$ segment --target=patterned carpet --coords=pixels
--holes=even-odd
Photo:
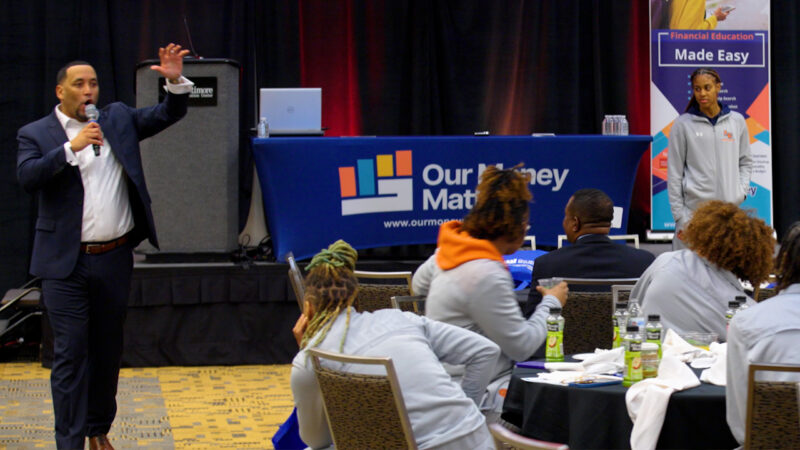
[[[263,366],[130,368],[121,370],[117,399],[118,413],[108,438],[117,449],[141,448],[156,449],[191,449],[244,448],[267,449],[272,448],[270,439],[291,412],[293,405],[289,383],[290,365],[261,365]],[[17,449],[54,448],[52,403],[49,384],[49,371],[36,363],[2,363],[0,367],[0,448]]]

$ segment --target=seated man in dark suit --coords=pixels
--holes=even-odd
[[[637,249],[612,241],[608,236],[613,216],[613,202],[605,193],[597,189],[582,189],[575,192],[566,205],[563,227],[570,245],[536,258],[532,273],[531,288],[527,303],[523,309],[526,316],[535,309],[541,299],[541,295],[536,289],[538,279],[555,277],[592,278],[630,278],[639,277],[654,259],[654,255],[647,251]],[[580,291],[582,286],[576,286],[571,290]]]

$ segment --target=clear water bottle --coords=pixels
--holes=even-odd
[[[625,369],[623,377],[623,385],[628,387],[637,382],[642,380],[643,375],[642,370],[641,351],[642,341],[638,326],[632,324],[627,326],[627,331],[624,338],[625,358]]]
[[[640,331],[644,331],[646,323],[641,308],[639,304],[638,299],[631,297],[628,303],[628,325],[636,325]]]
[[[546,350],[545,351],[546,362],[564,362],[563,341],[564,319],[561,315],[562,307],[554,307],[550,309],[550,313],[546,320],[547,332]]]
[[[657,355],[659,362],[662,356],[663,326],[660,321],[660,315],[656,314],[648,315],[648,320],[645,327],[645,338],[647,343],[655,344],[658,346],[657,351]]]
[[[629,125],[625,115],[620,115],[619,118],[620,123],[619,130],[619,135],[628,135],[629,133]]]
[[[265,138],[269,137],[269,129],[268,124],[265,117],[261,117],[257,126],[257,137],[260,138]]]
[[[737,312],[745,310],[750,307],[747,303],[747,297],[743,295],[739,295],[735,296],[735,301],[737,301],[738,305]]]
[[[629,135],[629,125],[625,115],[605,115],[602,124],[602,135]]]
[[[735,300],[728,302],[728,308],[725,313],[726,325],[726,334],[729,329],[730,323],[737,311],[739,307],[739,302]]]
[[[611,130],[612,116],[610,115],[605,115],[602,124],[602,134],[605,135],[610,135],[612,134]]]
[[[612,348],[616,348],[622,345],[623,336],[625,332],[628,320],[627,310],[628,304],[625,302],[618,302],[615,306],[615,311],[612,317],[612,322],[614,333],[612,343]]]

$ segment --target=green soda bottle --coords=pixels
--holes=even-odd
[[[628,387],[637,382],[643,380],[643,374],[641,356],[641,348],[642,340],[638,325],[628,325],[623,344],[625,348],[625,370],[623,378],[623,386]]]
[[[563,341],[564,319],[561,315],[562,307],[554,307],[550,309],[550,314],[546,319],[547,333],[546,348],[545,352],[546,362],[564,362]]]
[[[662,355],[663,325],[661,323],[659,314],[650,314],[648,317],[648,321],[646,325],[646,342],[653,343],[658,345],[658,359],[660,362]]]

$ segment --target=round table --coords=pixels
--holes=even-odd
[[[630,436],[633,425],[628,415],[625,401],[626,387],[617,385],[583,388],[521,381],[525,377],[535,377],[541,370],[516,367],[513,371],[503,408],[503,419],[521,428],[523,434],[532,438],[568,444],[572,448],[630,448]],[[725,387],[702,383],[698,387],[674,393],[670,399],[657,448],[736,448],[738,444],[731,434],[726,421]]]

